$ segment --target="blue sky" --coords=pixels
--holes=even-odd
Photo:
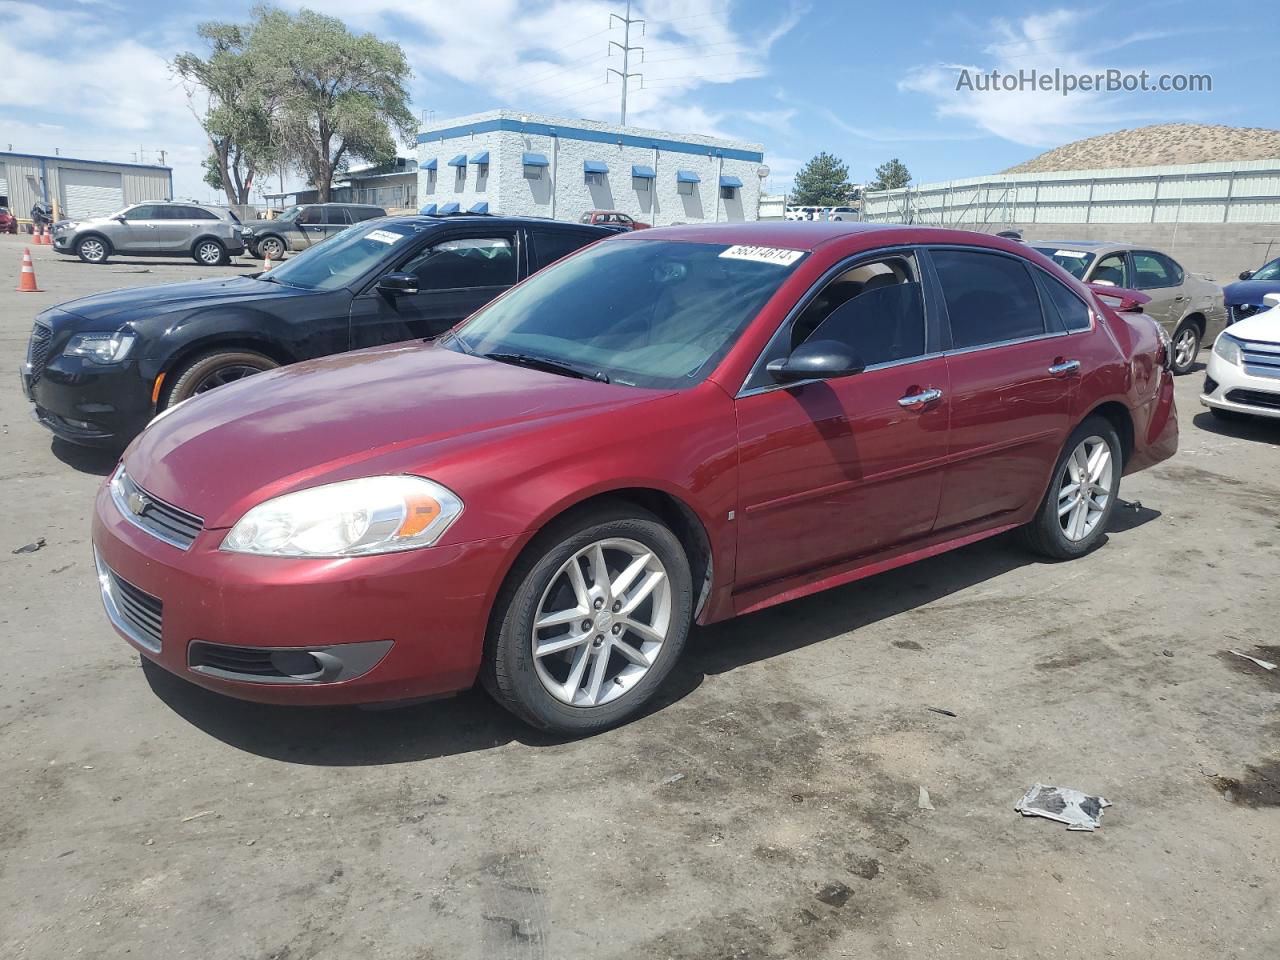
[[[1141,2],[1092,6],[1026,2],[870,4],[831,0],[636,0],[632,15],[646,17],[643,64],[644,89],[631,91],[630,122],[678,131],[720,134],[763,143],[775,193],[786,189],[796,168],[820,149],[846,160],[853,181],[868,180],[876,164],[898,156],[919,182],[995,172],[1060,143],[1125,127],[1181,121],[1280,127],[1268,31],[1273,17],[1262,3]],[[0,89],[0,148],[116,160],[157,160],[164,149],[180,195],[211,198],[198,166],[206,148],[186,93],[168,72],[167,60],[182,49],[200,49],[194,26],[216,8],[217,19],[247,19],[252,2],[226,0],[214,7],[154,0],[0,0],[0,56],[6,67]],[[618,86],[605,84],[605,69],[621,65],[606,45],[622,33],[608,28],[610,12],[623,12],[624,0],[313,0],[305,4],[403,45],[413,67],[413,109],[439,119],[504,106],[567,116],[616,121]],[[1112,68],[1212,75],[1210,93],[968,93],[953,89],[959,68],[1091,72]]]

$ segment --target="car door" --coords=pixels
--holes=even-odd
[[[109,239],[115,252],[120,253],[144,254],[162,251],[162,227],[165,223],[163,206],[156,204],[140,204],[123,212],[122,219],[109,229]]]
[[[1129,253],[1134,287],[1151,297],[1151,301],[1143,305],[1143,311],[1172,332],[1172,328],[1181,317],[1185,307],[1185,296],[1181,288],[1181,270],[1175,271],[1174,265],[1162,255],[1152,251],[1134,250]]]
[[[351,225],[351,214],[348,208],[337,206],[324,207],[324,235],[326,239],[336,235]]]
[[[157,231],[159,240],[166,253],[189,253],[196,235],[208,221],[218,219],[213,214],[191,206],[181,205],[171,205],[164,208],[165,218],[163,225]]]
[[[836,267],[778,331],[736,399],[739,440],[739,495],[736,581],[740,590],[863,557],[928,534],[934,524],[948,444],[949,394],[946,365],[926,319],[932,309],[916,255],[909,248],[860,256]],[[862,373],[837,379],[778,384],[767,372],[768,361],[783,358],[804,341],[835,340],[847,346],[866,366]]]
[[[377,289],[376,282],[353,301],[351,319],[353,348],[440,336],[518,281],[519,234],[516,229],[475,228],[451,230],[393,262],[388,272],[411,274],[418,280],[415,292],[391,294]]]
[[[949,247],[929,249],[929,257],[940,286],[950,344],[946,356],[951,392],[949,465],[945,474],[937,522],[939,531],[976,523],[991,527],[1043,495],[1046,479],[1071,427],[1080,362],[1071,352],[1074,343],[1055,322],[1050,326],[1028,263],[1016,256],[992,250]]]
[[[325,215],[324,208],[320,206],[307,206],[302,209],[291,225],[290,248],[296,251],[304,250],[323,241],[326,235]]]

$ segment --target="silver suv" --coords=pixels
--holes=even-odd
[[[205,266],[225,265],[229,258],[244,252],[243,228],[231,211],[225,208],[177,202],[144,202],[127,207],[112,216],[60,222],[54,226],[54,250],[59,253],[77,256],[86,263],[102,264],[112,255],[131,256],[190,256],[198,263]]]

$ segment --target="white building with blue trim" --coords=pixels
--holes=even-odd
[[[576,221],[588,210],[618,210],[651,225],[756,220],[764,158],[762,144],[509,111],[492,111],[424,126],[418,137],[418,192],[421,210],[428,213],[475,212],[536,216]]]

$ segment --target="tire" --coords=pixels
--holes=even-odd
[[[278,262],[283,258],[286,251],[286,246],[283,240],[275,235],[266,235],[256,242],[254,253],[255,257],[262,258],[270,252],[271,259]]]
[[[1201,345],[1202,331],[1198,324],[1188,319],[1179,326],[1172,339],[1172,346],[1171,369],[1174,375],[1183,375],[1190,372],[1198,355]]]
[[[230,258],[224,245],[216,239],[210,238],[205,238],[198,241],[193,246],[191,255],[196,262],[202,266],[223,266],[230,262]]]
[[[92,264],[101,264],[106,263],[111,253],[110,244],[103,238],[95,235],[91,235],[80,239],[76,243],[75,250],[78,257],[84,262]]]
[[[1033,551],[1054,560],[1075,559],[1092,551],[1103,541],[1116,500],[1123,466],[1121,445],[1115,429],[1107,419],[1095,416],[1087,419],[1070,435],[1055,465],[1048,488],[1034,519],[1019,530],[1023,541]],[[1099,443],[1106,445],[1108,458],[1105,476],[1099,475],[1097,481],[1105,492],[1091,492],[1086,502],[1062,496],[1074,481],[1078,452],[1082,447],[1091,464]],[[1069,512],[1062,516],[1061,511],[1063,503],[1068,503]],[[1066,527],[1074,522],[1081,524],[1069,533]],[[1081,509],[1084,513],[1083,521],[1079,519]],[[1099,462],[1098,474],[1104,473]]]
[[[200,393],[254,374],[276,368],[279,364],[263,354],[245,350],[215,350],[198,356],[181,368],[172,381],[160,409],[167,408]]]
[[[585,735],[608,729],[636,715],[658,690],[682,653],[693,618],[693,589],[689,561],[679,540],[656,516],[628,503],[602,505],[570,516],[548,528],[533,541],[510,572],[493,608],[480,682],[497,702],[534,727],[560,734]],[[600,546],[609,585],[603,589],[595,575],[595,547]],[[572,618],[535,630],[535,620],[567,615]],[[561,644],[555,651],[535,657],[535,643]],[[618,584],[627,568],[635,571],[628,583]],[[573,584],[572,567],[578,567],[577,587]],[[630,619],[625,614],[629,603],[635,603]],[[636,632],[635,624],[645,627],[647,633]]]

